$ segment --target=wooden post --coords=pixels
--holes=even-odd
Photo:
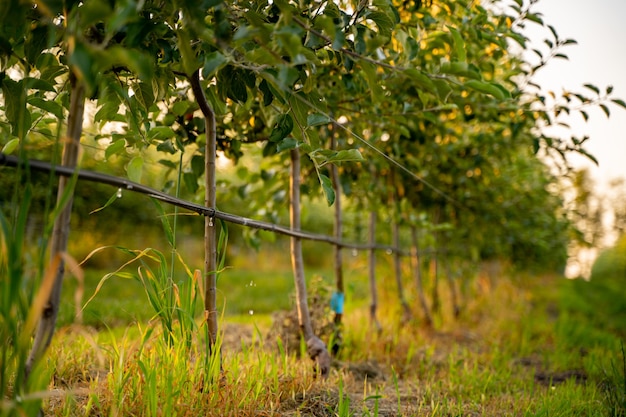
[[[54,333],[59,308],[62,285],[65,269],[65,261],[61,258],[58,266],[55,280],[46,304],[44,308],[36,331],[32,349],[26,362],[25,377],[29,375],[36,361],[40,359],[49,346]],[[70,71],[70,104],[67,129],[62,160],[62,166],[74,169],[77,164],[81,138],[84,109],[84,86]],[[70,229],[70,223],[73,201],[73,190],[70,190],[70,195],[55,221],[50,244],[50,260],[58,258],[60,254],[66,252]],[[70,185],[71,178],[61,176],[59,180],[59,185],[57,193],[57,204],[61,204],[67,189]]]
[[[428,305],[424,291],[421,267],[420,262],[419,240],[418,237],[417,228],[415,225],[411,225],[411,234],[413,246],[413,257],[412,255],[413,263],[414,273],[418,295],[421,307],[424,314],[426,325],[430,328],[433,324],[433,320]]]
[[[291,258],[296,292],[296,301],[299,324],[307,345],[307,352],[312,360],[316,362],[317,369],[325,378],[330,370],[331,361],[325,343],[317,337],[314,333],[308,306],[306,283],[305,278],[301,239],[295,236],[290,239]],[[300,204],[300,154],[297,148],[290,151],[291,164],[290,185],[290,223],[292,230],[300,230],[301,225]]]
[[[205,319],[207,324],[208,340],[210,352],[214,353],[218,330],[218,321],[216,297],[217,289],[217,226],[214,217],[206,215],[205,220],[204,240],[205,258],[204,266],[205,282]],[[215,113],[208,103],[200,82],[200,70],[196,70],[191,78],[192,90],[205,120],[205,133],[206,137],[205,154],[205,206],[215,210],[216,203],[216,130]]]

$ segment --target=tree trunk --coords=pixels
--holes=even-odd
[[[424,290],[420,260],[419,243],[417,229],[416,225],[411,225],[411,232],[413,247],[413,264],[417,290],[420,303],[425,319],[426,325],[431,328],[433,324],[431,313],[429,309]]]
[[[393,257],[394,271],[398,294],[398,296],[402,309],[402,322],[407,322],[411,320],[412,316],[410,308],[405,299],[402,278],[401,259],[400,248],[399,225],[395,220],[392,224],[392,237],[394,249]]]
[[[330,369],[331,360],[328,352],[325,343],[314,334],[309,311],[308,304],[301,239],[298,237],[291,237],[290,243],[292,267],[294,275],[296,294],[296,303],[299,323],[301,331],[306,341],[307,347],[307,351],[311,359],[315,361],[317,370],[322,376],[327,377]],[[300,156],[298,148],[290,150],[291,164],[290,187],[290,224],[292,230],[300,230],[301,225],[300,210]]]
[[[451,297],[452,306],[453,312],[453,317],[457,319],[460,314],[460,308],[456,286],[451,270],[450,263],[450,257],[446,257],[445,268],[447,281],[449,286]]]
[[[378,301],[376,281],[376,250],[373,248],[376,243],[376,229],[377,213],[374,208],[370,213],[369,236],[369,243],[371,247],[369,251],[369,279],[371,299],[370,310],[370,316],[371,322],[379,334],[383,330],[377,318],[377,307]]]
[[[337,355],[341,347],[342,339],[341,327],[344,308],[344,294],[343,267],[342,249],[341,245],[335,245],[334,248],[335,262],[334,262],[336,285],[336,290],[331,299],[331,306],[334,312],[334,326],[335,324],[332,347],[331,348],[333,355]],[[334,237],[338,242],[342,240],[343,221],[342,217],[341,194],[341,187],[338,166],[334,164],[330,165],[333,187],[335,192],[334,213],[335,218],[334,227]],[[336,141],[333,133],[331,140],[331,149],[336,149]]]
[[[217,338],[218,328],[218,320],[216,299],[217,285],[217,226],[212,217],[206,215],[205,220],[204,240],[205,256],[204,268],[205,278],[205,318],[207,325],[209,352],[213,354]],[[206,137],[205,158],[205,207],[216,208],[216,136],[215,113],[208,103],[200,82],[200,69],[192,75],[191,82],[192,90],[205,119],[205,133]]]
[[[60,258],[55,280],[46,305],[43,310],[35,336],[32,348],[26,363],[25,374],[27,378],[36,362],[45,352],[49,346],[53,335],[58,314],[65,264],[64,260]],[[62,160],[62,166],[75,168],[77,164],[81,138],[84,109],[84,85],[70,72],[71,90],[67,132]],[[66,251],[69,237],[71,216],[73,201],[73,189],[71,195],[55,220],[50,245],[50,259],[54,259]],[[61,203],[71,178],[60,176],[57,197],[57,204]]]
[[[436,248],[433,252],[431,263],[432,263],[433,273],[432,300],[432,310],[433,314],[439,314],[441,311],[441,303],[438,284],[439,278],[439,274],[438,253],[437,249],[439,246],[439,239],[438,232],[434,232],[433,235],[434,241],[433,248]],[[434,224],[437,225],[439,224],[440,214],[440,209],[439,207],[435,209],[434,218]]]
[[[436,251],[433,251],[431,262],[433,272],[432,293],[432,308],[433,314],[439,313],[441,310],[441,303],[440,299],[438,283],[439,275],[438,256]]]

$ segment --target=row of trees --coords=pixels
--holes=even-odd
[[[171,192],[211,206],[245,203],[247,217],[262,215],[280,219],[281,203],[289,191],[291,228],[300,229],[300,191],[321,196],[336,207],[335,236],[342,237],[342,205],[370,215],[372,231],[381,213],[393,220],[395,244],[399,238],[398,225],[407,225],[419,245],[418,233],[428,227],[437,230],[437,245],[456,255],[474,260],[503,256],[524,263],[563,267],[568,225],[559,197],[547,189],[553,178],[538,156],[564,157],[569,151],[585,154],[583,137],[558,138],[545,135],[541,127],[557,123],[560,112],[582,112],[590,105],[626,107],[624,101],[611,97],[611,89],[586,85],[581,92],[564,92],[552,103],[531,79],[552,58],[565,58],[560,49],[576,41],[562,38],[533,11],[534,2],[415,1],[305,2],[250,0],[227,2],[217,0],[75,1],[40,0],[34,3],[10,0],[0,4],[0,70],[3,98],[2,129],[3,151],[26,157],[38,156],[73,168],[78,162],[81,139],[98,149],[83,149],[90,156],[82,165],[100,167],[95,161],[123,160],[129,180],[151,184],[156,162],[172,181]],[[51,256],[61,266],[42,318],[27,369],[40,357],[52,337],[64,268],[58,256],[67,246],[73,182],[63,179],[58,188],[58,215],[49,237]],[[329,354],[310,326],[300,240],[293,236],[291,249],[301,329],[311,356],[324,374],[329,368]],[[209,345],[213,347],[217,334],[217,308],[215,301],[218,241],[218,224],[208,215],[205,221],[205,311]],[[546,27],[546,50],[533,50],[540,61],[528,62],[523,54],[531,48],[521,30],[529,23]],[[218,152],[238,166],[238,179],[221,179],[215,169]],[[342,295],[341,248],[337,247],[337,294]],[[94,108],[90,129],[83,134],[84,114]],[[219,183],[236,182],[231,196]],[[401,304],[406,304],[398,281]]]

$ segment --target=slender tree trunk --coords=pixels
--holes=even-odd
[[[407,322],[411,320],[412,314],[404,295],[404,290],[402,280],[401,255],[400,250],[399,225],[395,220],[392,224],[392,235],[394,250],[393,256],[394,272],[397,288],[398,296],[402,309],[402,321]]]
[[[299,324],[307,345],[307,351],[311,359],[315,361],[317,369],[325,378],[328,375],[331,361],[325,343],[314,334],[308,306],[306,283],[305,278],[301,239],[298,237],[292,237],[290,243],[292,266],[294,277],[296,293],[296,301]],[[300,210],[300,154],[298,149],[294,149],[290,150],[291,164],[290,187],[290,224],[292,230],[300,230],[301,225]]]
[[[439,246],[439,237],[437,232],[433,233],[434,241],[433,247],[435,248],[431,262],[433,267],[433,275],[432,300],[432,310],[433,314],[437,314],[441,312],[441,303],[439,291],[439,267],[438,256],[439,254],[437,249]],[[436,208],[434,216],[434,224],[437,225],[439,224],[440,214],[440,208]]]
[[[439,287],[438,282],[439,278],[439,274],[438,255],[436,251],[433,251],[431,262],[433,272],[432,293],[432,308],[433,314],[441,312],[441,304],[439,292]]]
[[[460,314],[460,307],[459,302],[458,295],[455,282],[453,275],[451,271],[450,263],[450,257],[446,257],[445,268],[446,274],[446,278],[449,286],[451,297],[453,313],[453,317],[457,318]]]
[[[425,319],[426,325],[430,328],[433,324],[431,313],[426,298],[423,286],[423,282],[420,261],[419,243],[417,229],[416,225],[411,225],[411,234],[413,246],[413,264],[417,290],[420,303]]]
[[[334,312],[334,326],[335,324],[332,347],[331,348],[333,355],[337,355],[342,343],[342,338],[341,327],[344,308],[344,298],[343,261],[341,245],[335,245],[334,250],[335,262],[334,262],[336,286],[336,290],[331,299],[331,305]],[[341,241],[343,233],[343,224],[341,198],[341,187],[338,166],[334,164],[330,165],[333,187],[335,192],[334,213],[335,218],[334,227],[334,236],[337,241]],[[336,140],[334,134],[331,135],[331,149],[336,149]]]
[[[46,305],[42,312],[35,336],[32,349],[27,360],[25,374],[27,379],[36,361],[40,359],[49,346],[54,332],[59,308],[62,285],[65,269],[65,263],[61,257],[58,267],[55,280]],[[73,168],[77,166],[84,110],[84,85],[70,72],[71,90],[67,132],[62,160],[62,166]],[[73,201],[73,189],[71,195],[55,220],[50,245],[50,257],[54,259],[67,250]],[[60,204],[71,178],[60,176],[57,197],[57,204]]]
[[[217,225],[212,217],[206,215],[205,220],[204,240],[205,256],[204,268],[205,278],[205,319],[207,323],[208,340],[210,352],[214,352],[218,330],[218,319],[216,299],[217,285]],[[215,114],[206,99],[200,80],[200,69],[191,76],[192,90],[205,119],[205,133],[206,137],[205,156],[205,207],[215,208],[216,204],[216,131]]]
[[[369,243],[371,247],[369,251],[369,281],[371,298],[370,311],[370,316],[371,322],[379,334],[383,330],[377,318],[377,310],[378,300],[376,280],[376,252],[373,247],[376,242],[376,231],[377,213],[375,209],[370,212],[369,233]]]

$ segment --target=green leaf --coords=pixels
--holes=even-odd
[[[544,24],[542,19],[541,18],[539,13],[528,13],[526,16],[527,19],[540,25],[542,25]]]
[[[589,117],[588,113],[582,110],[580,112],[586,123],[588,121]]]
[[[355,162],[365,161],[358,149],[352,149],[337,151],[326,149],[319,149],[310,153],[310,157],[314,160],[319,167],[326,165],[328,163]]]
[[[13,152],[18,146],[20,142],[19,138],[16,138],[9,140],[3,147],[1,152],[5,154],[12,154]]]
[[[324,174],[318,173],[318,177],[321,185],[328,204],[330,207],[335,201],[336,197],[334,188],[333,188],[331,180]]]
[[[625,109],[626,109],[626,102],[624,100],[620,99],[611,99],[611,100],[613,103],[618,105]]]
[[[448,27],[452,35],[453,42],[454,48],[458,61],[462,62],[466,62],[466,56],[465,43],[461,35],[457,29],[449,26]]]
[[[336,30],[335,33],[334,40],[333,38],[332,48],[337,51],[341,50],[344,45],[345,41],[345,33],[341,30]]]
[[[199,188],[198,183],[198,177],[191,172],[186,172],[184,173],[183,174],[183,180],[187,189],[192,193],[195,193],[198,189]]]
[[[195,72],[197,68],[196,57],[191,46],[191,40],[188,33],[184,30],[180,29],[177,32],[179,52],[180,52],[184,69],[186,74],[190,76]]]
[[[227,112],[227,108],[224,102],[220,100],[216,92],[217,87],[213,85],[206,89],[205,92],[207,100],[210,104],[217,116],[218,115],[222,115]]]
[[[202,75],[205,80],[212,78],[217,72],[217,71],[223,67],[228,63],[228,59],[222,54],[218,51],[214,51],[206,56],[204,61],[204,65],[202,71]]]
[[[28,104],[41,109],[47,112],[52,114],[59,119],[64,119],[63,107],[59,104],[53,101],[45,100],[39,97],[32,96],[27,99]]]
[[[203,175],[205,168],[205,160],[204,156],[200,155],[194,155],[191,160],[191,165],[192,171],[196,177],[199,177]]]
[[[597,94],[600,94],[600,89],[594,85],[592,84],[584,84],[584,87],[593,91]]]
[[[320,125],[324,125],[330,123],[330,119],[327,115],[319,113],[315,113],[313,114],[309,114],[307,117],[307,127],[311,127]]]
[[[280,65],[279,70],[277,76],[277,82],[280,88],[284,90],[290,90],[299,78],[300,76],[298,70],[290,66],[284,65]],[[277,94],[274,95],[278,96]]]
[[[92,210],[89,214],[91,215],[103,210],[112,204],[119,198],[121,197],[121,195],[120,191],[116,191],[108,200],[105,204],[105,205],[96,209]]]
[[[371,95],[373,102],[378,101],[383,94],[380,83],[380,79],[377,73],[377,66],[371,63],[367,62],[361,62],[360,64],[364,72]]]
[[[610,116],[610,111],[607,105],[603,104],[599,104],[600,108],[602,109],[608,119]]]
[[[270,142],[279,142],[290,134],[293,129],[294,123],[292,117],[288,114],[283,114],[278,117],[271,134],[269,138]]]
[[[441,65],[440,70],[442,73],[460,76],[466,77],[478,80],[480,80],[480,74],[469,65],[465,62],[443,62]]]
[[[124,139],[120,139],[118,140],[113,142],[109,145],[105,151],[105,158],[108,159],[113,155],[119,154],[123,152],[125,149],[126,143]]]
[[[437,95],[440,100],[444,102],[448,99],[452,92],[452,89],[447,81],[440,79],[436,79],[432,81],[436,87],[437,91]]]
[[[138,76],[142,80],[150,84],[151,84],[154,73],[153,59],[141,50],[126,48],[119,46],[113,46],[106,50],[106,55],[102,58],[106,60],[108,65],[118,65],[126,67]]]
[[[142,170],[144,161],[142,157],[138,156],[132,158],[128,164],[126,170],[127,168],[127,173],[128,177],[131,181],[139,183],[141,179],[142,174]]]
[[[45,91],[55,92],[56,90],[52,83],[42,79],[36,78],[28,77],[24,79],[24,85],[26,89],[31,89]]]
[[[39,24],[28,32],[24,45],[24,51],[25,57],[32,67],[35,67],[36,62],[42,51],[48,47],[48,29],[44,24]]]
[[[171,110],[173,114],[177,115],[178,116],[182,116],[186,114],[190,106],[190,102],[186,100],[181,100],[183,101],[178,101],[174,103]]]
[[[94,70],[95,62],[94,52],[82,42],[78,40],[74,40],[74,47],[70,49],[69,63],[78,74],[79,78],[81,78],[85,84],[87,91],[87,95],[90,96],[96,89],[96,76],[98,72]]]
[[[176,136],[176,134],[171,127],[165,126],[156,126],[151,128],[148,132],[148,138],[153,139],[165,140],[172,138]]]
[[[160,219],[161,219],[162,225],[168,241],[171,246],[174,246],[175,242],[174,232],[171,225],[168,220],[168,217],[160,201],[153,198],[151,199],[155,206]]]
[[[432,93],[436,95],[438,92],[437,88],[429,76],[416,69],[408,69],[404,71],[410,77],[411,81],[413,81],[422,89]]]
[[[151,107],[155,100],[153,88],[150,84],[143,82],[139,82],[134,84],[132,88],[138,103],[147,111]]]
[[[166,152],[171,154],[175,154],[177,151],[172,140],[164,140],[164,141],[157,145],[157,151],[162,152]]]
[[[274,97],[268,84],[266,80],[264,78],[259,85],[259,90],[262,92],[263,96],[263,106],[269,106],[272,102]]]
[[[393,20],[386,14],[382,12],[371,11],[366,14],[366,18],[373,21],[375,23],[379,30],[380,35],[384,37],[390,37],[394,24]]]
[[[172,161],[164,159],[160,159],[158,162],[163,165],[167,167],[172,169],[176,169],[178,168],[177,164]]]
[[[350,161],[352,162],[361,161],[365,160],[362,155],[358,149],[350,149],[338,151],[336,155],[329,159],[328,162],[346,162]]]
[[[24,138],[31,125],[31,118],[26,106],[26,91],[24,87],[24,80],[14,81],[9,78],[4,78],[2,81],[2,91],[5,102],[5,115],[9,122],[12,128],[12,135],[20,138]]]
[[[110,19],[112,12],[111,6],[106,2],[92,1],[88,1],[83,4],[80,10],[80,15],[81,25],[85,25],[82,27],[88,27],[95,24],[99,22],[106,21]],[[115,28],[111,28],[109,29],[115,30]]]
[[[298,141],[293,138],[289,137],[285,138],[276,145],[277,152],[282,152],[282,151],[294,149],[298,147]]]
[[[505,100],[505,95],[500,88],[499,89],[496,85],[485,82],[474,80],[470,80],[464,83],[465,88],[466,87],[482,93],[490,95],[499,100]]]

